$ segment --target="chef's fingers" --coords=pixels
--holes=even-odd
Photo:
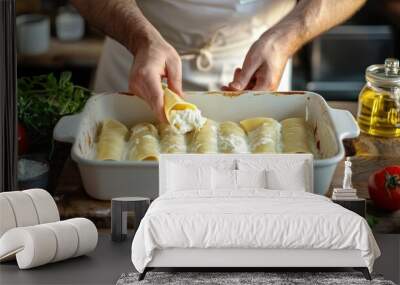
[[[164,107],[163,92],[162,87],[160,83],[160,76],[155,73],[151,74],[148,74],[147,78],[143,81],[142,90],[143,90],[142,95],[147,102],[148,103],[160,122],[166,122],[166,119],[164,111]]]
[[[252,90],[254,87],[256,83],[256,79],[254,78],[252,78],[248,84],[244,89],[247,90]],[[231,87],[232,86],[225,86],[225,85],[221,87],[221,90],[224,91],[242,91]]]
[[[266,69],[265,65],[262,65],[256,72],[254,76],[255,80],[255,83],[254,86],[250,89],[258,91],[263,91],[270,90],[271,84],[270,79],[267,68]]]
[[[181,61],[179,57],[174,57],[169,60],[167,60],[166,65],[166,72],[168,84],[168,87],[173,91],[179,95],[182,96],[183,92],[182,91],[182,66]]]
[[[228,85],[223,85],[221,88],[222,91],[237,91],[236,89],[232,87]],[[233,79],[232,83],[236,77],[237,79],[239,73],[240,73],[241,68],[236,68],[234,72]]]
[[[248,84],[244,89],[247,90],[252,90],[254,87],[256,83],[256,79],[254,75],[253,76],[250,80]]]
[[[252,90],[254,87],[256,83],[256,79],[253,77],[249,82],[245,88],[243,89],[248,90]],[[237,89],[236,89],[232,87],[229,85],[227,86],[222,86],[221,89],[223,91],[242,91]]]
[[[236,73],[235,71],[235,75],[236,75],[233,82],[230,83],[229,86],[237,90],[243,90],[249,83],[254,74],[259,67],[260,65],[260,56],[257,56],[258,53],[254,52],[251,52],[255,49],[251,48],[246,57],[244,61],[242,69]]]
[[[281,74],[283,72],[275,71],[268,67],[267,64],[264,64],[256,71],[255,76],[256,81],[254,86],[251,90],[260,91],[275,91],[278,87],[280,82]]]
[[[241,68],[236,68],[234,72],[233,80],[234,81],[232,82],[237,81],[239,80],[239,76],[241,71]]]
[[[236,91],[234,90],[228,86],[225,85],[221,87],[221,90],[224,91]]]

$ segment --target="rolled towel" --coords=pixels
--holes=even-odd
[[[54,200],[52,196],[46,191],[42,189],[29,189],[22,192],[29,195],[32,200],[36,210],[37,216],[38,214],[39,224],[55,222],[60,220],[58,209]]]
[[[57,249],[54,257],[51,262],[55,262],[73,257],[76,253],[78,249],[78,245],[79,241],[78,232],[73,228],[71,228],[71,224],[64,221],[61,222],[57,222],[45,224],[42,226],[49,228],[54,234],[56,238],[57,242]]]
[[[78,234],[78,247],[74,256],[74,257],[82,255],[87,253],[95,249],[98,241],[98,234],[96,226],[89,220],[85,218],[72,218],[74,219],[65,220],[65,222],[69,223],[74,226]]]
[[[15,217],[10,203],[9,200],[0,194],[0,237],[6,232],[11,229],[16,227],[17,226]]]
[[[28,189],[30,190],[5,192],[0,193],[0,237],[8,230],[15,227],[28,226],[33,226],[33,225],[59,221],[60,219],[58,210],[54,200],[48,192],[42,189]]]
[[[15,218],[17,227],[22,227],[36,225],[40,222],[33,201],[30,196],[22,191],[12,191],[10,192],[2,192],[0,195],[8,200],[13,211]]]
[[[12,259],[15,254],[16,256],[17,262],[20,269],[26,269],[42,265],[51,262],[55,255],[57,250],[57,241],[52,230],[42,225],[34,225],[36,226],[20,227],[14,228],[6,232],[0,239],[0,261]]]
[[[11,256],[16,255],[17,262],[20,269],[27,269],[43,265],[47,263],[60,261],[65,259],[82,255],[94,250],[97,244],[98,236],[97,230],[95,226],[90,220],[82,218],[77,218],[68,220],[32,226],[14,228],[6,232],[0,239],[0,261],[9,259]]]

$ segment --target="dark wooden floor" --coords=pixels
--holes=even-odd
[[[87,256],[83,256],[68,260],[46,265],[32,269],[26,270],[19,270],[16,261],[0,264],[0,285],[15,285],[28,284],[32,285],[57,284],[115,284],[122,273],[135,271],[130,257],[132,237],[120,243],[111,242],[109,234],[99,234],[99,242],[96,250]]]

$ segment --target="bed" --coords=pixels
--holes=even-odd
[[[272,154],[198,155],[188,154],[174,155],[168,154],[160,156],[160,196],[153,202],[139,226],[132,244],[132,261],[136,269],[141,273],[138,279],[143,279],[147,271],[154,268],[189,267],[233,267],[237,268],[296,267],[352,267],[361,270],[366,278],[370,279],[374,261],[380,254],[379,248],[365,219],[333,202],[324,196],[313,194],[313,160],[311,154]]]

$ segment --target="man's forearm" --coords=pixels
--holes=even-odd
[[[355,13],[367,0],[301,0],[290,13],[274,26],[271,30],[266,32],[278,40],[286,42],[289,54],[294,54],[299,48],[312,39],[331,28],[343,22]]]
[[[152,33],[157,32],[144,16],[134,0],[71,0],[72,3],[78,10],[88,21],[92,25],[106,34],[124,45],[130,51],[135,54],[137,49],[143,44],[146,44],[150,39]]]

